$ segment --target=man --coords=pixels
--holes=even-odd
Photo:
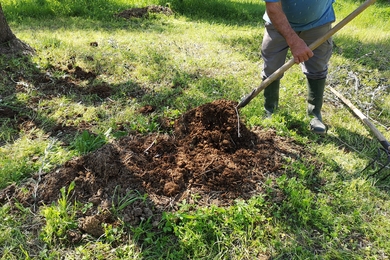
[[[313,132],[320,134],[326,134],[326,128],[322,121],[321,111],[326,77],[328,72],[328,63],[332,53],[332,40],[330,39],[312,51],[308,46],[331,29],[331,23],[335,21],[335,13],[332,5],[335,0],[265,0],[266,4],[266,12],[263,17],[266,22],[265,27],[265,32],[262,45],[262,56],[264,63],[262,74],[264,80],[285,63],[287,53],[289,48],[293,56],[295,62],[301,64],[302,70],[307,79],[308,93],[308,106],[307,111],[309,115],[313,117],[310,122],[310,127]],[[268,117],[278,108],[280,77],[269,85],[264,91],[265,102],[264,106]]]

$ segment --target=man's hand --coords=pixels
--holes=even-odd
[[[292,54],[294,58],[295,63],[300,63],[306,61],[314,55],[311,49],[307,45],[297,34],[291,27],[284,12],[283,13],[281,2],[266,2],[266,7],[267,13],[272,23],[279,32],[285,39],[290,48]]]
[[[292,40],[288,41],[288,45],[290,46],[290,49],[294,59],[295,63],[300,63],[306,61],[314,55],[312,51],[302,39],[297,36],[297,39]]]

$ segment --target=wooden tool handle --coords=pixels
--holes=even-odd
[[[357,108],[346,98],[340,93],[333,88],[329,87],[330,90],[345,104],[354,112],[357,117],[358,117],[367,125],[378,140],[386,151],[390,152],[390,144],[383,135],[365,115]]]

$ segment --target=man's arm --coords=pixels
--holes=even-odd
[[[296,63],[304,62],[314,55],[311,50],[307,45],[296,33],[291,27],[284,12],[283,13],[281,2],[266,2],[266,9],[268,16],[275,27],[279,32],[286,40],[286,41],[289,46],[293,56]]]

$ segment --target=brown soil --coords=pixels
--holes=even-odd
[[[120,208],[120,198],[147,195],[147,199],[137,199],[118,213],[125,222],[136,225],[143,219],[151,218],[156,227],[162,212],[177,209],[177,203],[185,200],[192,202],[195,195],[199,198],[197,203],[201,205],[217,204],[221,206],[229,205],[237,198],[246,199],[263,192],[264,182],[267,177],[276,178],[283,172],[282,163],[285,157],[293,159],[303,156],[304,150],[290,140],[276,135],[274,131],[258,129],[251,131],[239,121],[235,102],[218,100],[191,110],[176,120],[172,134],[130,135],[106,145],[98,150],[85,156],[73,159],[61,167],[43,176],[36,176],[25,184],[23,190],[13,184],[0,192],[0,203],[16,200],[27,206],[38,206],[58,201],[61,187],[68,187],[73,180],[76,184],[71,198],[84,204],[91,203],[91,208],[85,213],[79,215],[79,232],[86,232],[97,237],[102,234],[101,222],[114,223],[116,219],[112,217],[113,206]],[[68,235],[71,241],[77,240],[78,232]],[[274,200],[280,200],[282,195],[275,194]],[[150,111],[149,107],[144,111]]]

